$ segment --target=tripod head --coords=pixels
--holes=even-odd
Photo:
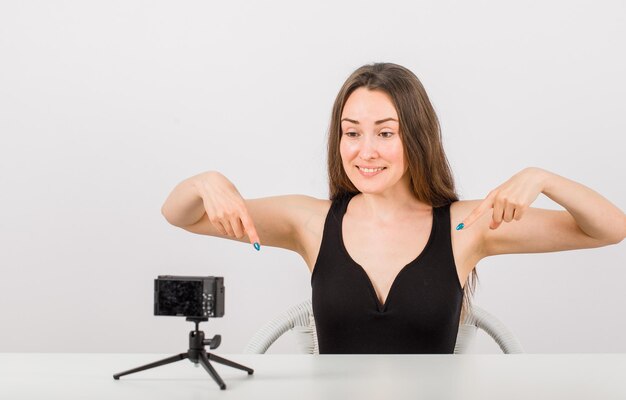
[[[210,349],[214,349],[218,348],[221,343],[221,335],[214,335],[214,337],[210,339],[205,339],[204,332],[199,330],[199,322],[207,322],[209,318],[207,317],[187,317],[186,320],[195,323],[195,329],[189,333],[190,350],[197,350],[204,349],[204,346],[209,346]],[[193,360],[193,356],[191,359]]]

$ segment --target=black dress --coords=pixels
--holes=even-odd
[[[342,235],[342,221],[351,196],[333,201],[326,218],[320,250],[311,276],[313,313],[315,320],[320,354],[436,354],[453,353],[457,335],[463,295],[453,256],[450,231],[450,205],[433,208],[433,223],[429,239],[421,254],[400,271],[393,282],[384,305],[380,303],[373,286],[365,270],[350,257],[344,245]]]

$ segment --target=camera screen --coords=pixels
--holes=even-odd
[[[197,281],[163,280],[159,282],[158,301],[160,315],[195,316],[203,316],[202,304],[203,282]]]

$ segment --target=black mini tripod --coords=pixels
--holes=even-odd
[[[196,364],[200,363],[211,376],[219,386],[221,390],[225,390],[226,386],[224,382],[211,364],[209,360],[235,368],[247,371],[249,376],[254,373],[253,369],[244,366],[207,352],[203,346],[209,345],[211,349],[215,349],[221,344],[221,335],[216,335],[210,339],[204,339],[204,333],[198,329],[199,322],[208,321],[208,318],[191,318],[189,317],[185,319],[195,323],[195,330],[189,333],[189,350],[185,353],[183,353],[139,367],[113,375],[114,380],[118,380],[122,376],[149,369],[175,362],[188,358],[192,362]]]

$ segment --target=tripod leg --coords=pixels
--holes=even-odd
[[[199,353],[199,359],[200,363],[211,376],[219,386],[221,390],[226,390],[226,385],[217,372],[212,366],[205,351]]]
[[[185,359],[189,357],[188,353],[183,353],[158,361],[142,366],[126,371],[113,375],[114,379],[117,380],[122,376],[149,369],[164,365],[175,362]]]
[[[249,375],[253,374],[254,370],[250,368],[246,367],[242,365],[229,360],[223,358],[211,353],[208,353],[208,359],[216,362],[222,364],[238,369],[242,370],[247,371]]]

